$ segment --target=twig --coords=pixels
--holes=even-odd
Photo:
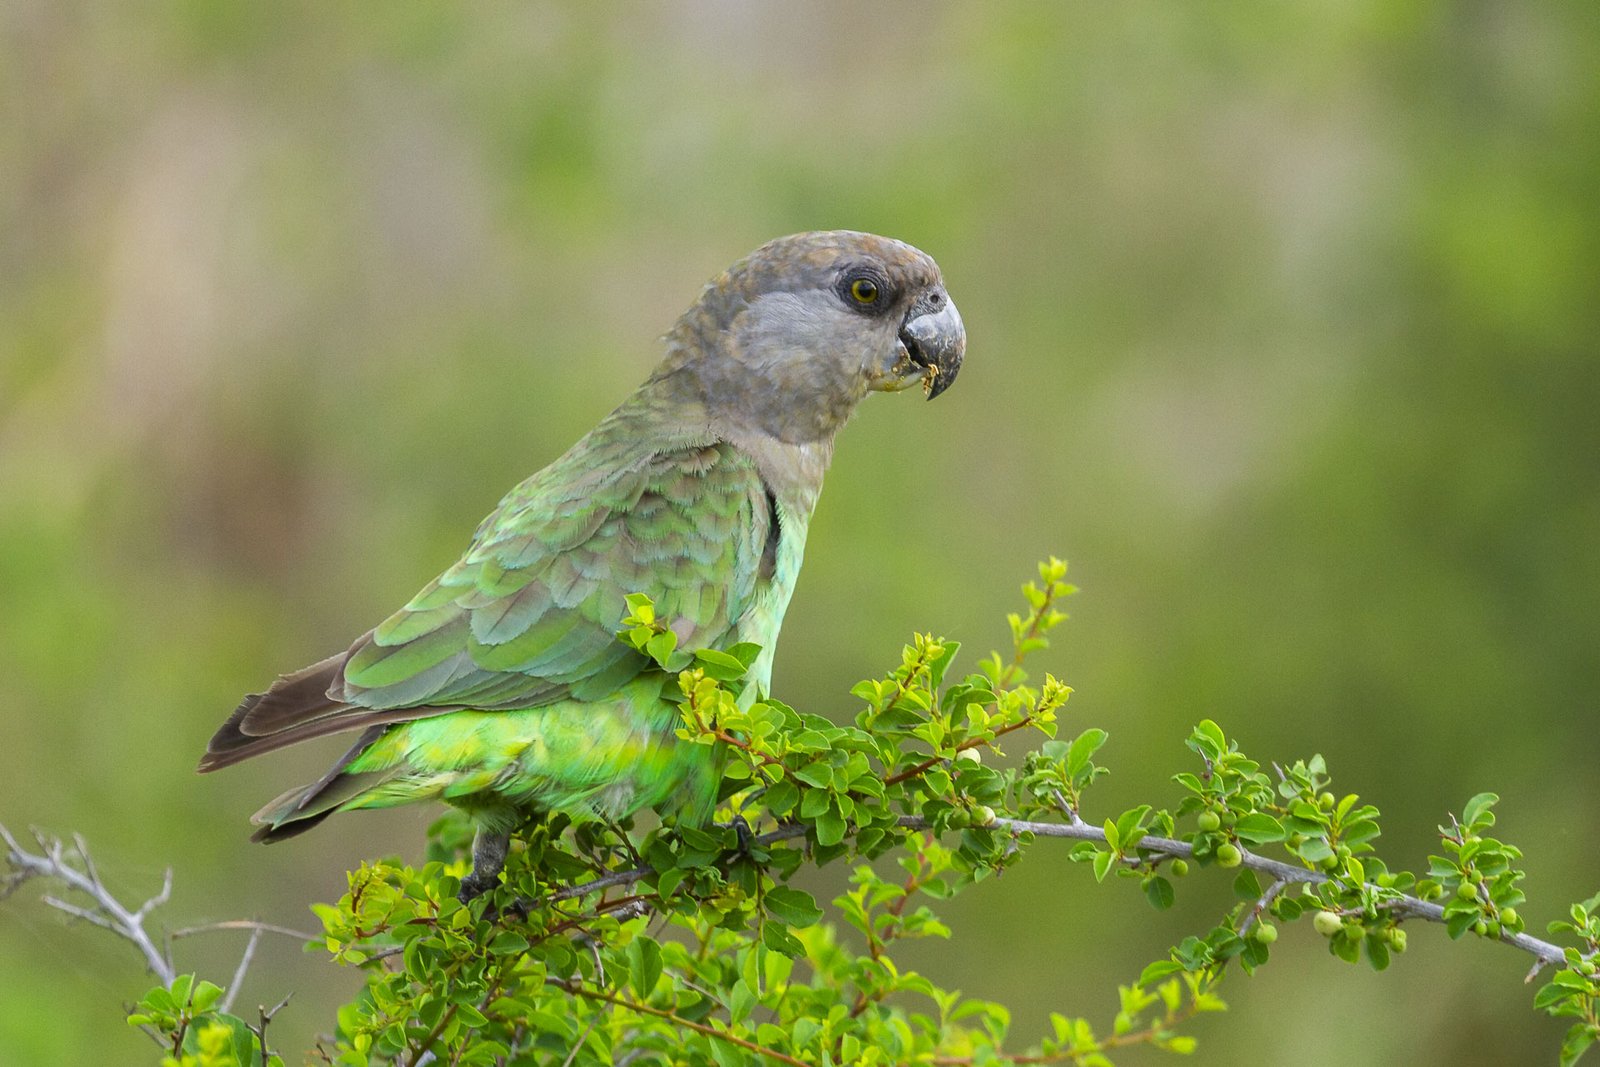
[[[1246,914],[1238,929],[1238,934],[1242,937],[1248,933],[1251,927],[1279,894],[1290,884],[1281,878],[1273,881],[1261,895],[1254,905]]]
[[[1086,822],[1068,823],[1041,822],[998,817],[986,829],[1107,844],[1104,830]],[[1241,866],[1270,877],[1274,883],[1320,885],[1330,879],[1324,872],[1265,857],[1241,848]],[[569,887],[552,895],[551,900],[565,900],[622,885],[628,885],[656,874],[655,868],[645,865],[634,869],[614,872],[592,882]],[[1565,963],[1563,948],[1527,934],[1503,931],[1499,940],[1536,957],[1544,965]],[[1403,894],[1387,906],[1400,918],[1412,918],[1435,923],[1444,923],[1443,905]],[[1193,858],[1193,847],[1184,841],[1147,834],[1135,845],[1136,852],[1157,853],[1176,858]],[[753,838],[753,844],[763,846],[803,836],[807,831],[804,825],[788,824]],[[897,822],[901,828],[918,832],[934,829],[930,821],[919,816],[901,816]],[[1122,861],[1132,867],[1144,862],[1139,855],[1124,856]]]
[[[267,1027],[278,1012],[288,1004],[293,995],[292,991],[272,1008],[268,1009],[263,1006],[258,1006],[258,1014],[259,1022],[257,1026],[246,1025],[258,1038],[260,1050],[260,1067],[269,1067],[270,1060],[266,1036]]]
[[[251,962],[263,932],[259,927],[252,930],[245,948],[219,1007],[222,1012],[230,1012]]]
[[[272,933],[294,938],[301,941],[321,941],[323,935],[310,933],[279,925],[251,920],[226,920],[181,928],[172,931],[168,936],[174,940],[204,933],[237,930],[248,930],[266,933]]]
[[[156,944],[144,927],[144,921],[150,912],[168,901],[172,886],[172,870],[167,868],[161,890],[137,908],[130,910],[119,902],[104,885],[82,837],[74,835],[75,866],[62,841],[35,830],[34,837],[41,851],[37,855],[22,847],[6,826],[0,825],[0,838],[6,846],[6,861],[13,869],[0,890],[0,897],[7,896],[31,878],[40,877],[54,879],[90,899],[93,907],[82,907],[48,894],[41,898],[48,906],[111,931],[133,943],[143,955],[147,968],[165,985],[171,985],[176,973],[170,957]]]
[[[756,1044],[732,1034],[682,1017],[672,1012],[647,1004],[635,1002],[600,990],[588,989],[578,983],[548,976],[545,981],[575,995],[611,1003],[632,1011],[657,1017],[698,1033],[724,1041],[759,1055],[796,1067],[811,1067],[802,1061],[773,1049]]]

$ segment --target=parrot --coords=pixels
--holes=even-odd
[[[435,799],[465,812],[476,832],[460,898],[468,901],[498,884],[514,831],[530,819],[564,814],[574,822],[622,819],[648,807],[680,824],[703,825],[712,817],[722,772],[716,747],[679,740],[680,709],[662,694],[668,679],[659,665],[619,637],[630,594],[646,594],[683,651],[722,650],[747,641],[761,647],[746,675],[758,693],[768,689],[779,630],[801,566],[807,530],[839,432],[868,392],[896,392],[920,383],[930,401],[951,387],[965,358],[965,328],[933,258],[909,244],[864,232],[806,232],[769,241],[713,279],[662,340],[665,352],[648,379],[567,452],[508,492],[476,530],[464,554],[393,614],[341,651],[246,696],[210,740],[198,770],[208,772],[306,740],[349,731],[355,742],[319,780],[286,792],[252,816],[255,842],[276,842],[304,832],[335,813]]]

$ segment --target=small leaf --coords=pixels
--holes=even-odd
[[[815,924],[821,917],[823,912],[811,895],[801,890],[786,886],[777,886],[767,892],[764,897],[766,907],[773,916],[791,927],[804,928]]]
[[[1146,895],[1152,906],[1159,910],[1165,910],[1171,908],[1174,902],[1175,896],[1172,884],[1167,878],[1158,875],[1145,880],[1143,886]]]

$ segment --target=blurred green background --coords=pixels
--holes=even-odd
[[[1140,800],[1172,803],[1189,725],[1212,715],[1260,759],[1326,753],[1340,783],[1386,812],[1385,855],[1420,867],[1444,813],[1481,789],[1503,794],[1501,831],[1526,848],[1533,929],[1600,887],[1600,656],[1600,6],[1385,1],[1309,4],[900,4],[130,5],[11,0],[0,17],[0,822],[87,834],[112,885],[140,898],[176,867],[172,924],[246,916],[310,926],[306,903],[338,894],[346,867],[387,852],[416,858],[431,809],[346,817],[270,851],[246,842],[245,816],[286,785],[318,775],[334,750],[297,750],[202,779],[192,769],[208,735],[244,691],[343,646],[449,562],[504,489],[555,457],[649,372],[660,335],[708,277],[766,238],[797,230],[849,226],[903,237],[937,256],[970,328],[961,384],[937,403],[874,398],[842,437],[778,660],[776,688],[796,706],[849,715],[851,682],[886,669],[913,628],[992,647],[1037,557],[1064,555],[1083,590],[1045,666],[1077,686],[1065,727],[1110,729],[1101,816]],[[1334,962],[1308,927],[1295,926],[1262,976],[1231,981],[1232,1014],[1203,1021],[1197,1064],[1553,1063],[1562,1026],[1531,1013],[1525,956],[1418,929],[1401,964],[1380,975]],[[1154,914],[1133,885],[1100,886],[1046,843],[1020,868],[949,907],[956,939],[917,951],[920,969],[1014,1008],[1016,1036],[1033,1040],[1053,1008],[1109,1019],[1115,986],[1227,903],[1227,878],[1190,876],[1174,912]],[[61,922],[27,891],[0,905],[0,1060],[7,1064],[147,1063],[154,1052],[118,1012],[147,985],[128,946]],[[283,944],[265,945],[240,1004],[297,996],[272,1027],[287,1049],[306,1048],[356,977]],[[218,935],[179,943],[179,963],[225,981],[241,942]]]

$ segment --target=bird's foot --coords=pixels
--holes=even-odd
[[[508,854],[510,841],[509,834],[501,833],[496,834],[480,829],[475,837],[473,847],[473,867],[470,873],[461,881],[457,897],[464,906],[495,887],[498,883]]]
[[[737,842],[735,853],[738,858],[750,858],[754,841],[754,835],[747,821],[740,815],[735,814],[728,823],[713,824],[714,828],[721,830],[731,829],[735,831]]]

